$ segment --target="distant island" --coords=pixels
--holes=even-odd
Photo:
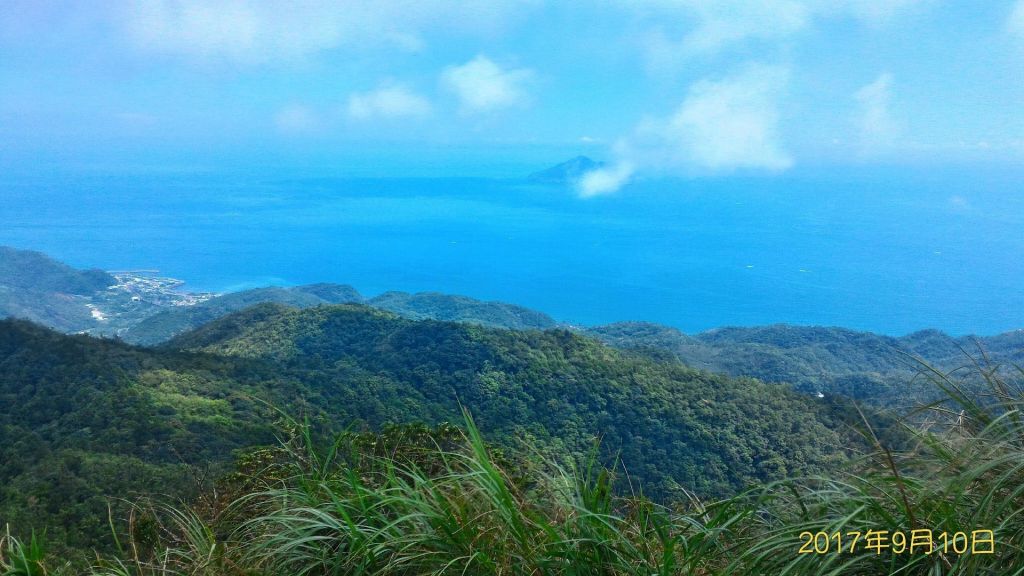
[[[581,155],[546,169],[531,174],[527,177],[531,182],[547,184],[556,184],[563,185],[572,184],[579,180],[586,173],[605,167],[606,163]]]

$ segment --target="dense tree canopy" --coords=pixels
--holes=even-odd
[[[840,422],[843,408],[750,379],[734,379],[622,354],[598,342],[566,331],[511,331],[435,321],[412,321],[359,305],[325,306],[301,310],[275,305],[260,305],[215,321],[158,349],[135,348],[116,341],[63,335],[20,321],[0,321],[0,386],[2,447],[0,520],[27,529],[45,527],[74,547],[105,539],[107,497],[152,492],[186,495],[220,473],[237,449],[271,442],[280,412],[305,416],[334,427],[371,431],[391,424],[458,422],[463,406],[473,414],[488,440],[513,447],[527,440],[541,454],[570,461],[592,451],[598,440],[604,462],[620,460],[635,486],[656,497],[670,497],[680,487],[705,495],[725,495],[753,482],[824,470],[843,461],[852,438]]]

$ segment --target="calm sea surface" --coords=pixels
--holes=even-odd
[[[75,266],[111,269],[156,268],[166,275],[185,279],[192,290],[226,291],[269,284],[287,285],[326,281],[352,284],[367,296],[388,290],[449,292],[525,305],[572,323],[592,324],[623,320],[653,320],[692,332],[724,325],[753,325],[779,322],[843,326],[897,335],[932,326],[957,334],[991,334],[1024,326],[1024,175],[1004,172],[943,172],[862,176],[856,172],[796,173],[780,177],[643,181],[611,197],[581,200],[565,189],[513,180],[461,179],[352,179],[210,174],[64,174],[0,179],[0,244],[44,251]]]

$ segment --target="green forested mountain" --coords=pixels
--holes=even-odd
[[[52,292],[79,295],[86,295],[106,288],[116,282],[112,276],[100,270],[77,270],[54,260],[39,252],[18,250],[8,247],[0,246],[0,283],[11,288],[42,292]]]
[[[244,309],[255,304],[270,302],[300,308],[329,304],[361,302],[363,297],[352,286],[331,284],[315,284],[295,287],[265,287],[224,294],[194,305],[173,307],[157,312],[125,330],[118,336],[129,343],[146,345],[158,344],[227,314]]]
[[[67,331],[76,331],[90,326],[93,322],[92,314],[85,305],[84,298],[117,283],[115,278],[100,270],[78,270],[51,259],[39,252],[18,250],[0,245],[0,318],[10,316],[26,318]]]
[[[391,291],[372,298],[367,303],[371,306],[392,312],[411,319],[428,319],[457,322],[467,322],[486,326],[519,330],[530,329],[548,329],[556,326],[556,322],[547,314],[516,305],[499,302],[486,302],[467,297],[430,292],[411,294],[403,292]]]
[[[107,496],[125,497],[135,492],[186,494],[199,477],[213,478],[237,448],[270,442],[276,414],[269,406],[343,428],[374,429],[389,423],[460,421],[463,406],[473,413],[489,441],[512,446],[526,439],[541,452],[562,458],[589,452],[598,438],[606,462],[618,457],[636,485],[661,498],[674,493],[676,484],[701,494],[726,494],[751,482],[823,470],[842,462],[853,439],[841,423],[841,408],[750,379],[733,379],[621,354],[593,340],[560,330],[517,332],[456,323],[409,320],[359,305],[323,306],[304,310],[265,304],[223,317],[158,349],[135,348],[116,341],[62,335],[22,321],[0,321],[0,451],[0,519],[24,530],[48,527],[50,535],[75,547],[88,547],[105,538]]]
[[[620,322],[581,329],[582,333],[600,340],[618,349],[640,351],[650,355],[665,356],[682,360],[686,357],[685,352],[701,348],[701,342],[675,328],[649,322],[631,321],[633,322]]]
[[[223,318],[172,341],[168,347],[182,350],[273,361],[289,376],[303,380],[334,404],[372,407],[358,416],[368,422],[381,422],[383,406],[407,405],[417,416],[430,420],[454,418],[459,404],[469,407],[484,431],[504,438],[533,437],[568,453],[584,453],[598,436],[609,451],[619,452],[628,469],[653,492],[670,490],[671,481],[702,493],[725,493],[755,479],[819,468],[842,458],[841,441],[833,406],[749,379],[731,379],[669,364],[625,356],[590,339],[565,331],[508,331],[456,323],[408,320],[360,306],[339,306],[297,310],[265,305]],[[336,382],[355,382],[357,386],[337,387]]]
[[[109,336],[119,334],[129,327],[161,310],[194,304],[213,296],[205,293],[195,294],[179,290],[182,281],[157,276],[151,271],[110,273],[99,270],[77,270],[37,252],[0,247],[0,318],[9,317],[27,319],[66,333],[86,333]]]
[[[117,332],[127,340],[161,345],[145,349],[117,340],[62,334],[23,320],[0,320],[0,525],[25,538],[45,530],[51,552],[113,550],[109,518],[123,528],[130,501],[141,495],[209,502],[227,485],[213,482],[235,466],[246,482],[262,481],[261,454],[246,449],[275,443],[283,414],[307,418],[313,430],[394,431],[393,424],[461,422],[465,407],[490,443],[517,456],[501,465],[536,472],[536,462],[560,463],[569,471],[593,454],[622,473],[612,475],[621,496],[637,490],[673,507],[693,493],[703,498],[730,495],[751,484],[846,469],[851,453],[881,447],[853,430],[860,422],[843,395],[886,406],[909,405],[936,395],[935,386],[914,377],[921,358],[946,371],[970,361],[964,353],[983,351],[993,362],[1020,363],[1024,356],[1024,331],[983,338],[954,338],[933,329],[895,338],[837,328],[777,326],[720,329],[691,335],[658,324],[631,322],[585,329],[561,329],[546,315],[516,306],[432,293],[386,293],[364,304],[352,287],[331,284],[263,289],[179,302],[174,284],[70,269],[37,253],[0,252],[0,314],[32,318],[65,331]],[[840,519],[878,484],[868,477],[892,466],[889,451],[879,449],[877,462],[851,471],[850,483],[810,494],[837,509],[813,512],[789,502],[769,512],[796,530],[821,514]],[[914,511],[906,511],[910,524],[936,497],[927,483],[952,465],[940,461],[931,469],[886,416],[868,414],[874,433],[902,453],[910,472],[929,469],[911,484]],[[522,485],[519,504],[558,522],[572,498],[603,498],[600,476],[574,497],[553,485]],[[884,490],[870,496],[871,523],[894,518],[901,527],[899,502]],[[359,434],[361,445],[375,454],[408,436]],[[754,542],[759,525],[742,524],[730,538]],[[703,514],[686,520],[662,518],[680,531],[710,518]],[[0,568],[9,571],[15,548],[0,549]],[[412,426],[412,437],[429,448],[431,436]],[[742,514],[763,513],[761,502],[745,502]],[[951,445],[963,450],[962,427],[956,426]],[[983,422],[988,404],[967,415]],[[993,485],[1001,492],[1009,481],[1001,475]],[[418,498],[431,488],[409,487]],[[562,502],[549,511],[543,498]],[[753,559],[757,546],[740,551]],[[773,536],[779,551],[789,544]],[[878,508],[896,501],[896,511]]]
[[[918,441],[897,446],[884,439],[849,466],[832,466],[844,457],[834,443],[859,444],[844,428],[842,409],[752,380],[730,379],[618,352],[568,331],[518,332],[431,321],[415,322],[361,306],[331,306],[300,310],[266,304],[224,317],[159,349],[134,348],[117,341],[64,335],[21,321],[0,321],[0,520],[0,571],[5,574],[173,575],[336,574],[477,574],[716,574],[1002,574],[1019,572],[1021,533],[1021,389],[1012,382],[988,378],[997,401],[980,403],[949,389],[960,417],[955,424],[946,418],[911,433]],[[992,555],[943,550],[939,535],[932,554],[875,551],[865,542],[841,553],[799,554],[808,534],[912,533],[924,526],[936,533],[961,533]],[[725,500],[694,499],[688,494],[651,490],[658,503],[634,491],[695,472],[714,479],[726,464]],[[584,461],[572,440],[594,435],[595,424],[606,451],[621,455],[621,467],[556,465]],[[477,416],[465,435],[450,426],[380,426],[389,422],[446,419],[460,408],[454,397]],[[272,423],[281,415],[253,398],[264,398],[313,424]],[[734,471],[759,481],[791,477],[736,494]],[[494,451],[476,435],[486,420],[491,442],[517,449]],[[316,433],[322,426],[357,430],[338,437]],[[716,486],[698,481],[698,495],[715,494]],[[875,435],[884,432],[877,417],[869,417]],[[271,445],[239,453],[233,449],[254,444]],[[358,433],[363,427],[382,428],[382,433]]]
[[[136,276],[130,272],[120,279],[100,270],[79,271],[39,253],[0,247],[0,316],[28,319],[64,332],[116,336],[130,343],[145,345],[158,344],[212,320],[256,304],[270,302],[301,308],[327,304],[365,302],[355,288],[347,285],[326,283],[289,287],[265,287],[217,295],[210,294],[192,295],[177,288],[181,281]],[[368,304],[414,319],[431,319],[474,323],[493,327],[517,329],[549,329],[557,323],[544,313],[501,302],[486,302],[463,296],[427,292],[423,293],[387,292],[370,300]]]
[[[994,363],[1021,363],[1024,359],[1024,330],[995,336],[954,338],[936,330],[923,331],[897,338],[833,327],[813,327],[782,325],[722,328],[688,336],[672,328],[650,323],[629,322],[584,329],[585,333],[617,347],[660,358],[673,358],[693,367],[738,376],[748,376],[775,383],[787,382],[806,393],[837,394],[885,405],[910,405],[937,391],[927,383],[914,378],[926,364],[943,371],[951,371],[971,362],[968,356],[986,356]]]
[[[145,345],[158,344],[227,314],[259,303],[274,303],[299,308],[311,307],[320,305],[364,302],[363,298],[352,286],[333,284],[315,284],[306,286],[260,288],[224,294],[194,305],[173,307],[160,311],[130,327],[118,335],[127,342]],[[486,302],[462,296],[431,293],[386,292],[365,302],[369,305],[412,319],[430,319],[471,323],[500,328],[519,329],[545,329],[554,327],[556,323],[545,314],[514,305],[498,302]]]
[[[1024,359],[1024,330],[995,336],[954,338],[935,330],[925,330],[897,338],[839,328],[779,325],[723,328],[688,336],[674,328],[646,322],[623,322],[578,330],[617,348],[661,360],[678,361],[692,367],[735,376],[754,377],[770,383],[786,383],[807,394],[838,394],[881,405],[909,405],[927,398],[934,391],[922,382],[911,382],[925,362],[947,372],[968,362],[965,352],[986,355],[995,362],[1021,363]],[[110,290],[110,284],[119,280],[99,270],[79,271],[34,252],[0,248],[0,316],[27,318],[62,331],[114,335],[134,344],[155,345],[225,315],[258,303],[273,302],[301,308],[321,305],[365,301],[352,286],[320,284],[288,288],[270,287],[195,299],[158,286],[152,289],[147,280],[131,278]],[[412,319],[434,319],[521,330],[553,328],[559,324],[544,313],[501,302],[486,302],[462,296],[433,293],[386,292],[365,302],[370,305]]]
[[[51,537],[75,547],[89,547],[104,539],[107,507],[111,496],[127,498],[141,491],[186,494],[189,483],[189,467],[217,469],[237,447],[270,440],[269,413],[248,396],[265,396],[271,387],[236,363],[133,348],[114,341],[59,334],[24,321],[0,320],[0,523],[47,530]]]

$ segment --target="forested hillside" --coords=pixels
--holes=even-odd
[[[1024,363],[1024,330],[993,336],[952,337],[938,330],[924,330],[898,338],[836,327],[777,325],[749,327],[726,327],[688,335],[673,327],[646,322],[621,322],[595,327],[570,327],[575,331],[601,340],[614,347],[661,361],[680,362],[690,367],[740,377],[754,377],[769,383],[785,383],[806,394],[840,395],[881,406],[910,406],[934,397],[935,391],[915,377],[926,364],[946,372],[968,364],[968,354],[987,357],[996,362]],[[341,284],[318,284],[290,287],[269,287],[191,299],[187,294],[136,292],[134,286],[119,286],[114,290],[107,289],[116,279],[99,270],[79,271],[36,252],[2,248],[0,252],[0,316],[27,318],[66,332],[85,332],[118,337],[132,344],[156,345],[226,315],[259,303],[275,303],[301,308],[323,305],[361,302],[414,320],[431,319],[519,330],[545,330],[560,326],[549,315],[520,306],[432,292],[411,293],[392,291],[365,300],[354,287]]]
[[[645,322],[624,322],[585,329],[585,333],[616,347],[660,359],[674,359],[693,367],[736,376],[748,376],[772,383],[790,383],[798,390],[810,394],[840,395],[884,406],[910,406],[935,397],[937,391],[924,380],[916,377],[922,370],[932,368],[948,372],[973,364],[972,358],[987,358],[994,363],[1014,364],[1024,362],[1024,330],[988,337],[953,337],[936,330],[927,330],[897,338],[833,327],[778,325],[754,327],[731,327],[712,330],[689,336],[673,328]],[[966,377],[976,376],[975,370],[962,370]]]
[[[159,346],[136,347],[117,339],[67,335],[21,320],[0,320],[0,525],[10,525],[13,538],[45,533],[51,558],[56,554],[84,562],[91,550],[115,552],[114,532],[133,540],[133,554],[178,550],[179,541],[172,530],[146,535],[125,526],[166,513],[136,503],[148,499],[203,503],[202,517],[174,516],[170,522],[226,522],[233,532],[246,526],[221,515],[222,498],[244,496],[287,471],[312,475],[310,453],[283,453],[256,448],[296,437],[289,415],[305,420],[313,443],[327,430],[350,430],[358,451],[370,451],[330,473],[341,477],[369,462],[368,479],[407,457],[434,470],[454,473],[411,486],[399,483],[386,489],[403,491],[411,499],[450,489],[452,501],[434,506],[431,513],[449,514],[449,506],[514,506],[507,500],[457,503],[464,493],[490,489],[451,460],[436,461],[434,440],[453,450],[459,435],[447,422],[463,423],[463,409],[497,452],[490,464],[478,445],[468,463],[485,467],[503,465],[517,507],[501,514],[524,514],[523,523],[552,522],[537,526],[531,538],[549,538],[557,530],[591,530],[581,525],[561,525],[576,499],[627,514],[617,521],[628,533],[605,533],[631,546],[662,537],[647,521],[663,524],[681,535],[695,529],[726,532],[748,546],[764,526],[736,525],[724,516],[677,517],[663,510],[736,495],[749,486],[822,474],[833,478],[853,468],[847,485],[817,479],[799,488],[820,499],[817,515],[845,515],[849,505],[870,511],[863,523],[891,521],[902,527],[901,510],[880,510],[892,496],[858,475],[879,473],[850,456],[873,450],[889,479],[891,450],[901,450],[914,471],[932,466],[907,439],[916,434],[917,418],[896,427],[888,414],[866,413],[870,431],[845,395],[881,406],[905,406],[950,394],[949,402],[967,404],[968,416],[982,422],[1018,393],[1000,386],[986,405],[972,407],[970,398],[998,372],[974,370],[939,387],[916,375],[922,358],[944,371],[971,361],[964,352],[975,352],[978,361],[1020,362],[1024,332],[985,338],[953,338],[933,330],[895,338],[837,328],[775,326],[726,328],[690,336],[670,327],[633,321],[588,329],[560,329],[550,317],[521,307],[435,293],[385,293],[367,303],[351,286],[320,284],[293,288],[263,288],[191,302],[185,306],[135,300],[131,286],[104,287],[110,280],[102,271],[78,272],[37,255],[6,254],[34,273],[28,280],[5,268],[7,315],[15,294],[28,299],[34,313],[64,301],[46,322],[63,323],[60,310],[93,310],[98,302],[124,309],[125,337]],[[790,527],[807,526],[817,516],[786,499],[767,511],[745,494],[719,505],[746,518],[756,510]],[[948,486],[942,474],[956,464],[940,460],[913,485],[915,506],[926,509]],[[29,550],[7,537],[0,544],[0,568],[11,570],[15,556]],[[625,572],[658,561],[626,553],[614,562]],[[765,566],[755,546],[736,550],[743,566]],[[702,560],[719,569],[732,554],[721,547]],[[361,497],[385,498],[385,485],[357,487]],[[290,492],[285,501],[265,500],[283,514],[294,514]],[[790,542],[781,535],[764,536],[785,553]],[[426,536],[407,526],[390,537]],[[591,456],[609,468],[593,477]],[[234,541],[231,554],[258,554]],[[992,490],[1003,491],[1009,476],[993,479]],[[940,440],[963,450],[964,440]],[[306,494],[318,507],[324,494]],[[359,555],[338,557],[341,566]]]
[[[308,424],[285,419],[276,445],[246,451],[236,459],[233,471],[186,503],[164,497],[135,498],[111,516],[110,530],[120,544],[114,549],[75,556],[37,535],[22,538],[8,529],[0,538],[0,572],[11,575],[174,576],[205,574],[221,576],[366,574],[375,576],[468,574],[648,576],[652,574],[722,576],[784,573],[796,576],[911,574],[1017,574],[1024,562],[1018,541],[1023,532],[1020,405],[1024,399],[1019,383],[985,373],[993,401],[980,402],[938,374],[933,382],[951,405],[929,411],[939,418],[924,430],[907,429],[917,441],[900,448],[880,439],[864,457],[822,476],[796,477],[760,485],[720,500],[694,498],[657,503],[634,491],[613,490],[613,483],[630,473],[622,466],[607,468],[588,458],[581,466],[565,467],[533,439],[508,452],[488,446],[467,414],[463,427],[389,426],[378,433],[317,434]],[[948,419],[947,407],[960,417]]]
[[[78,270],[38,252],[0,246],[0,318],[17,318],[30,320],[66,333],[85,333],[108,336],[120,334],[127,328],[160,311],[200,303],[214,295],[207,293],[192,293],[180,290],[181,281],[157,276],[153,271],[143,271],[111,273],[96,269]]]
[[[411,294],[403,292],[390,291],[369,299],[366,304],[412,319],[430,319],[446,321],[475,323],[486,326],[521,330],[532,329],[548,329],[556,326],[556,322],[546,314],[517,305],[500,302],[486,302],[467,297],[430,292]]]
[[[925,365],[950,372],[969,363],[968,353],[1000,363],[1024,363],[1024,330],[993,336],[955,338],[936,330],[924,330],[898,338],[834,327],[777,325],[753,327],[727,327],[689,335],[671,327],[645,322],[622,322],[596,327],[570,327],[574,331],[599,339],[613,347],[660,362],[680,363],[697,369],[788,385],[807,395],[841,396],[883,407],[909,407],[934,399],[936,391],[916,376]],[[0,315],[31,319],[65,332],[81,332],[118,337],[132,344],[156,345],[224,316],[256,304],[271,302],[299,308],[359,302],[415,320],[432,319],[519,330],[545,330],[559,326],[548,314],[507,303],[482,301],[462,296],[433,293],[387,292],[366,300],[352,286],[332,284],[260,288],[225,294],[193,296],[145,278],[116,278],[98,270],[78,271],[36,252],[0,249]]]
[[[270,302],[300,308],[322,305],[364,301],[362,297],[352,286],[332,284],[315,284],[303,286],[259,288],[224,294],[194,305],[174,307],[160,311],[144,319],[122,332],[119,337],[132,344],[149,345],[158,344],[232,312],[239,311],[256,304]]]
[[[105,539],[106,496],[124,496],[137,491],[186,494],[197,476],[216,477],[235,449],[270,442],[277,414],[271,406],[337,427],[374,430],[388,423],[460,421],[462,406],[471,411],[490,442],[513,446],[526,439],[542,453],[563,459],[587,454],[599,440],[603,460],[612,464],[619,457],[635,486],[656,497],[676,496],[679,486],[703,495],[724,495],[753,482],[825,470],[843,462],[855,436],[839,422],[844,414],[839,407],[749,379],[734,379],[620,354],[595,341],[564,331],[520,332],[433,321],[412,321],[359,305],[325,306],[303,310],[274,305],[262,305],[222,318],[159,349],[135,348],[115,341],[63,335],[20,321],[0,321],[0,429],[2,433],[0,520],[27,530],[38,527],[78,548]]]
[[[82,302],[83,298],[117,283],[112,276],[100,270],[87,270],[81,271],[51,259],[39,252],[18,250],[0,245],[0,318],[10,316],[26,318],[67,331],[81,330],[94,323],[90,311]]]
[[[237,363],[134,349],[120,343],[83,336],[65,336],[22,321],[0,321],[0,505],[0,523],[47,530],[51,536],[72,546],[88,547],[104,537],[108,499],[145,491],[188,494],[189,468],[217,470],[236,447],[270,440],[270,411],[252,401],[248,394],[265,396],[269,388],[255,372],[242,369]],[[279,400],[299,392],[278,382]],[[233,380],[231,373],[243,374],[241,380]]]
[[[152,345],[161,343],[212,320],[259,303],[274,303],[301,308],[329,304],[364,302],[409,318],[465,322],[500,328],[521,329],[548,329],[556,326],[556,322],[544,313],[508,303],[482,301],[464,296],[427,292],[413,294],[396,291],[386,292],[366,301],[355,288],[342,284],[322,283],[289,287],[263,287],[222,294],[192,294],[180,289],[181,282],[172,279],[140,277],[131,272],[121,279],[99,270],[76,270],[41,253],[0,246],[0,318],[9,317],[28,319],[64,332],[114,336],[133,344]]]
[[[651,493],[670,491],[672,480],[699,493],[724,493],[757,479],[809,470],[842,459],[833,406],[749,379],[728,379],[684,367],[624,356],[592,340],[561,330],[520,332],[433,321],[411,321],[359,306],[322,307],[300,311],[271,306],[260,306],[207,325],[169,343],[174,348],[241,357],[270,359],[325,394],[355,366],[374,375],[372,386],[343,401],[343,405],[359,405],[359,395],[387,404],[415,399],[415,406],[436,416],[457,417],[454,400],[471,409],[484,431],[504,437],[531,436],[571,453],[582,453],[599,436],[607,449],[618,452],[636,478],[646,481]]]

